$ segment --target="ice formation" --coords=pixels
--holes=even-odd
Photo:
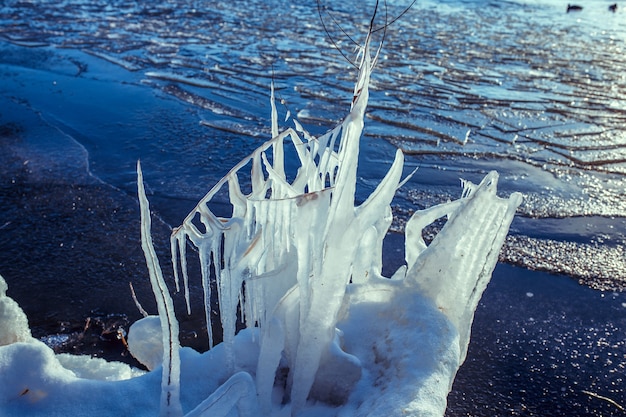
[[[208,291],[211,275],[216,277],[225,350],[229,351],[235,336],[235,323],[240,305],[248,327],[259,326],[261,350],[256,382],[264,408],[268,411],[274,377],[282,357],[288,362],[291,401],[295,410],[302,409],[313,385],[322,356],[328,350],[334,336],[338,313],[343,302],[346,288],[351,279],[361,280],[371,267],[354,261],[357,253],[369,250],[354,242],[370,244],[382,239],[391,219],[389,206],[400,180],[403,158],[399,150],[392,168],[372,195],[359,207],[354,208],[358,151],[368,93],[368,84],[372,63],[368,49],[363,49],[361,73],[355,87],[352,109],[345,121],[327,134],[314,138],[305,133],[303,140],[293,128],[278,135],[276,112],[273,112],[273,130],[277,135],[236,167],[207,194],[173,234],[172,251],[180,250],[180,260],[185,261],[185,246],[188,238],[198,249],[202,268],[203,285]],[[216,217],[207,206],[211,199],[226,184],[232,206],[232,217],[225,219]],[[301,166],[292,181],[288,181],[284,164],[284,140],[291,139]],[[249,164],[252,191],[246,195],[242,192],[238,177]],[[229,366],[234,369],[233,356],[228,355]],[[206,302],[207,320],[211,306]],[[291,314],[281,314],[283,309],[289,309]],[[366,236],[375,235],[372,243]]]
[[[269,414],[277,369],[282,366],[288,371],[285,398],[289,399],[294,415],[303,408],[317,378],[329,383],[334,379],[343,379],[348,388],[338,391],[347,394],[362,374],[358,359],[332,347],[340,311],[346,304],[346,291],[350,286],[371,285],[380,277],[382,241],[391,222],[390,204],[401,179],[404,157],[399,150],[389,172],[366,201],[355,208],[356,170],[371,70],[375,61],[366,46],[362,51],[359,77],[355,86],[351,112],[343,122],[325,135],[313,138],[296,122],[295,127],[278,134],[276,110],[272,112],[273,138],[236,166],[203,198],[172,235],[172,251],[176,275],[180,258],[187,295],[186,245],[188,240],[198,249],[205,292],[207,322],[210,329],[210,279],[216,279],[224,342],[229,368],[235,370],[235,359],[231,352],[236,330],[237,312],[241,309],[247,328],[260,328],[260,351],[256,375],[256,386],[262,410]],[[464,360],[474,310],[490,278],[502,242],[520,199],[519,194],[506,201],[495,197],[497,173],[490,173],[479,186],[465,182],[461,200],[416,213],[407,226],[407,266],[395,277],[419,287],[451,321],[459,333],[459,360]],[[226,186],[232,209],[231,218],[217,217],[209,208],[210,201]],[[448,223],[428,248],[421,237],[421,229],[441,217],[448,217]],[[300,166],[290,182],[285,171],[285,138],[293,144]],[[251,190],[247,195],[242,192],[239,178],[249,165]],[[325,366],[343,369],[342,374],[323,378]]]
[[[154,371],[141,375],[115,370],[117,382],[96,381],[98,373],[82,373],[79,366],[57,356],[43,344],[30,338],[24,319],[5,296],[6,284],[0,278],[0,306],[12,305],[0,336],[10,343],[0,349],[0,410],[12,415],[120,415],[121,410],[130,415],[210,416],[276,416],[297,415],[332,416],[443,415],[454,376],[466,353],[474,311],[495,266],[499,252],[521,196],[517,193],[504,200],[496,196],[497,173],[489,173],[479,185],[464,181],[461,199],[417,212],[406,225],[406,264],[389,279],[381,275],[382,242],[392,220],[390,202],[401,183],[403,156],[399,150],[387,174],[365,202],[355,207],[358,156],[371,70],[377,58],[371,58],[367,41],[361,51],[360,70],[349,115],[335,129],[318,137],[310,136],[297,121],[294,128],[279,133],[275,107],[272,113],[272,139],[260,146],[216,184],[172,234],[171,245],[177,289],[181,272],[186,296],[190,295],[186,247],[190,243],[196,247],[201,266],[207,328],[211,327],[211,283],[215,281],[224,342],[201,354],[179,346],[176,316],[150,237],[150,214],[138,163],[138,183],[142,222],[142,243],[159,312],[134,324],[129,337],[130,352]],[[219,217],[209,209],[211,200],[227,193],[232,209],[229,217]],[[422,229],[439,218],[447,218],[444,226],[428,246],[422,238]],[[300,165],[293,173],[286,168],[287,155],[293,155]],[[236,333],[239,311],[247,327]],[[22,369],[30,370],[25,381]]]

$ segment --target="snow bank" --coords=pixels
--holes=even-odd
[[[5,294],[8,288],[5,279],[0,274],[0,346],[7,345],[18,342],[30,341],[32,338],[26,315],[16,302]]]
[[[358,154],[371,71],[377,58],[369,57],[369,38],[361,52],[361,65],[350,112],[343,122],[325,135],[313,138],[299,123],[279,134],[276,111],[273,106],[271,139],[238,164],[204,198],[173,233],[171,241],[177,288],[180,271],[188,295],[187,244],[195,246],[200,260],[207,322],[211,330],[211,280],[216,280],[224,342],[203,354],[179,346],[177,320],[150,237],[150,215],[139,163],[138,178],[142,220],[142,243],[160,316],[146,317],[132,326],[129,337],[130,352],[153,371],[144,374],[120,364],[108,364],[88,358],[56,355],[45,345],[31,339],[24,313],[6,294],[6,284],[0,279],[0,342],[0,415],[40,416],[120,416],[232,416],[386,416],[391,415],[442,416],[446,409],[446,398],[457,370],[465,358],[474,311],[490,277],[521,195],[515,194],[505,200],[496,196],[497,173],[489,173],[479,185],[464,182],[461,199],[415,213],[406,226],[406,264],[389,279],[381,275],[382,242],[391,222],[390,202],[401,183],[404,156],[398,151],[388,173],[365,202],[355,207]],[[230,217],[217,217],[209,208],[213,196],[226,192],[233,208]],[[443,216],[447,222],[429,246],[422,240],[422,229]],[[297,156],[300,166],[294,174],[285,171],[286,154]],[[236,334],[237,311],[241,311],[247,328]],[[239,178],[249,178],[250,190],[244,191]]]

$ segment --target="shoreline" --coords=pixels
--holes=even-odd
[[[139,241],[139,215],[131,173],[122,165],[120,177],[129,178],[113,184],[88,175],[92,167],[82,151],[71,146],[58,149],[56,155],[43,145],[53,137],[55,146],[68,140],[67,132],[41,118],[46,109],[23,104],[36,94],[41,94],[51,108],[62,103],[68,107],[54,110],[70,115],[82,102],[73,95],[76,88],[93,87],[94,96],[106,95],[107,87],[120,87],[113,80],[90,80],[77,81],[77,86],[51,87],[51,91],[41,92],[34,86],[21,96],[2,97],[0,165],[4,167],[0,203],[4,216],[0,222],[0,272],[9,284],[9,293],[25,310],[35,331],[54,333],[68,322],[80,333],[80,327],[94,311],[103,316],[125,314],[131,322],[140,317],[130,297],[128,282],[131,278],[139,298],[149,311],[154,312],[145,263]],[[560,393],[563,385],[574,404],[594,408],[597,402],[581,391],[586,390],[613,398],[624,393],[622,388],[611,388],[612,374],[608,373],[605,358],[617,355],[616,367],[623,362],[624,341],[614,340],[625,327],[623,295],[591,290],[580,285],[573,279],[503,264],[499,264],[477,312],[467,365],[459,373],[450,401],[449,416],[462,415],[472,398],[480,398],[474,406],[493,409],[495,414],[524,403],[529,408],[538,398],[544,406],[547,396],[555,400],[549,405],[556,414],[564,405]],[[173,219],[195,203],[192,196],[185,200],[170,192],[181,184],[190,171],[174,179],[175,184],[163,186],[164,179],[171,175],[177,162],[167,161],[160,167],[158,156],[180,143],[150,145],[154,164],[161,172],[147,182],[154,185],[152,206],[164,219]],[[457,179],[484,168],[445,170],[435,165],[421,168],[411,186],[427,188],[437,181],[445,192],[459,192]],[[595,385],[582,387],[583,382],[573,378],[579,370],[565,357],[569,346],[557,341],[559,335],[576,343],[580,334],[584,343],[577,350],[598,359],[575,358],[588,365],[584,373]],[[142,93],[170,111],[174,108],[186,113],[174,122],[198,120],[196,110],[145,88]],[[392,234],[384,251],[386,275],[390,275],[403,258],[402,235]],[[169,227],[161,222],[154,234],[162,260],[169,259]],[[244,145],[234,142],[219,144],[225,152],[216,151],[209,155],[214,159],[245,154]],[[376,176],[377,166],[386,164],[384,152],[392,146],[368,143],[369,148],[380,147],[379,154],[370,156],[368,175]],[[551,378],[575,384],[574,388],[537,377],[538,370],[552,369],[553,365],[567,374],[565,380],[552,372]],[[563,314],[568,303],[578,306],[590,306],[580,318],[571,312]],[[125,151],[140,154],[138,143],[124,143],[110,153]],[[132,104],[95,119],[97,127],[102,120],[124,113]],[[197,322],[194,317],[187,323],[190,338]],[[75,99],[74,107],[62,100],[55,101],[61,95]],[[491,381],[485,374],[485,367],[497,372]],[[546,352],[562,354],[556,364]],[[222,177],[218,173],[203,174],[210,186],[211,176]],[[140,90],[136,85],[125,85],[132,93]],[[522,182],[511,181],[506,186],[511,189]],[[150,124],[151,120],[134,127],[140,130]],[[545,343],[539,351],[532,340]],[[605,316],[607,312],[618,313],[618,318]],[[531,335],[525,332],[531,325],[536,332]],[[412,199],[400,195],[403,204]],[[528,304],[543,298],[544,304]],[[95,148],[110,144],[90,143]],[[541,320],[537,319],[539,313],[549,316]],[[526,367],[530,357],[535,367]],[[183,304],[180,293],[175,302]],[[424,177],[431,183],[419,184]],[[421,163],[416,156],[410,163]],[[153,127],[152,133],[158,132],[160,126]],[[502,368],[508,363],[514,369]],[[4,103],[12,103],[13,111]],[[19,113],[27,108],[27,116]],[[528,389],[534,384],[538,391]]]

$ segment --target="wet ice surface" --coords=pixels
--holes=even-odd
[[[475,179],[494,167],[502,173],[504,192],[521,189],[527,195],[519,215],[534,219],[539,229],[544,219],[560,218],[563,230],[569,228],[571,218],[586,217],[592,225],[599,217],[616,218],[614,228],[592,242],[565,246],[582,262],[573,268],[556,236],[537,239],[519,230],[502,259],[525,267],[569,274],[597,288],[621,289],[626,276],[624,233],[626,154],[626,86],[623,11],[611,14],[601,1],[589,3],[581,14],[566,14],[560,1],[490,2],[474,1],[420,2],[387,32],[382,58],[374,77],[367,135],[373,141],[387,140],[415,157],[412,164],[439,170],[459,169],[454,175]],[[272,79],[276,82],[282,111],[295,113],[314,131],[325,131],[346,109],[354,71],[321,30],[314,2],[289,3],[252,1],[244,8],[223,2],[206,11],[199,3],[166,2],[52,1],[6,3],[0,11],[0,35],[13,44],[32,46],[47,45],[85,52],[121,68],[120,81],[151,87],[155,94],[169,95],[187,104],[194,117],[164,116],[170,133],[184,125],[186,132],[174,141],[144,119],[144,123],[155,128],[142,132],[122,120],[118,126],[149,142],[162,172],[162,187],[154,192],[170,197],[190,196],[206,188],[206,182],[194,180],[217,153],[222,162],[239,159],[268,134],[267,86]],[[146,158],[144,146],[124,136],[105,146],[115,132],[103,130],[93,147],[83,135],[93,138],[92,120],[84,116],[82,126],[73,127],[77,139],[89,150],[92,171],[100,178],[130,192],[132,180],[129,161],[120,169],[117,152]],[[328,10],[357,41],[370,15],[356,3],[345,2]],[[83,58],[73,56],[65,63],[67,76],[101,78]],[[30,51],[30,59],[19,49],[16,65],[38,66],[46,59],[40,47]],[[325,15],[338,47],[350,57],[353,43]],[[607,273],[600,265],[582,268],[599,254],[612,266]],[[184,175],[181,165],[189,167],[186,179],[171,181],[171,171]],[[538,262],[544,252],[552,252],[550,263]],[[389,14],[398,14],[404,5],[391,4]],[[156,108],[143,117],[163,117]],[[425,192],[435,199],[442,194],[430,188]],[[208,138],[226,138],[222,144]]]
[[[467,361],[459,371],[449,401],[447,416],[477,415],[484,416],[504,415],[519,416],[618,416],[623,414],[607,397],[623,406],[626,362],[624,331],[626,324],[626,293],[603,293],[580,286],[568,279],[537,272],[525,274],[507,265],[499,265],[476,313],[474,328]]]
[[[0,198],[0,272],[42,335],[60,331],[54,326],[74,314],[80,321],[97,309],[137,316],[126,285],[132,278],[141,301],[151,305],[143,261],[140,249],[134,165],[141,158],[151,205],[166,224],[177,225],[203,194],[236,162],[269,137],[269,82],[275,80],[282,115],[289,109],[314,133],[323,132],[347,111],[355,72],[325,37],[313,2],[249,1],[244,8],[233,2],[216,3],[207,11],[200,2],[51,1],[4,1],[0,9],[0,157],[3,171]],[[500,260],[528,269],[564,274],[597,289],[622,290],[626,287],[626,72],[624,9],[610,14],[602,1],[587,2],[582,13],[568,15],[560,1],[493,2],[469,1],[420,2],[388,31],[380,63],[374,74],[361,163],[361,197],[369,194],[390,163],[395,145],[407,152],[407,166],[420,168],[395,201],[398,231],[412,210],[459,197],[459,176],[476,182],[491,169],[501,172],[500,192],[522,191],[525,197]],[[546,294],[578,297],[579,286],[558,281],[560,291],[546,292],[547,274],[536,288],[524,288],[535,297],[514,296],[509,287],[521,280],[510,267],[500,268],[477,316],[472,346],[489,352],[494,372],[504,372],[498,361],[526,364],[516,346],[548,368],[566,369],[565,386],[620,399],[625,393],[608,372],[608,360],[623,371],[625,347],[612,338],[624,333],[624,310],[609,308],[614,315],[597,314],[592,328],[610,332],[612,341],[590,348],[591,334],[571,313],[558,320],[560,305],[526,305]],[[468,378],[461,372],[451,399],[450,415],[488,415],[474,399],[481,392],[494,390],[485,385],[470,389],[486,358],[470,349]],[[328,10],[358,42],[371,15],[356,2],[346,1]],[[534,370],[522,388],[538,398],[560,398]],[[513,380],[510,391],[501,401],[485,396],[485,403],[502,411],[532,402],[521,398]],[[328,27],[342,51],[352,57],[352,45],[325,14]],[[591,377],[572,386],[575,359]],[[505,341],[502,334],[511,328],[535,331],[532,337],[521,333]],[[525,308],[544,310],[553,318],[525,317]],[[167,254],[167,226],[156,232]],[[575,307],[602,293],[583,292]],[[549,355],[537,347],[541,342],[562,353]],[[391,5],[390,14],[398,14],[404,5]],[[514,320],[498,317],[505,312],[520,316]],[[586,413],[583,408],[572,408],[573,415]],[[38,292],[27,279],[38,279]]]

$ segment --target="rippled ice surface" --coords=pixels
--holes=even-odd
[[[622,289],[626,273],[624,245],[626,202],[626,74],[624,10],[610,14],[604,1],[587,2],[582,13],[564,13],[565,5],[555,0],[507,2],[469,1],[419,2],[387,31],[381,61],[374,77],[367,133],[372,141],[386,140],[414,156],[413,164],[438,170],[459,170],[453,175],[477,179],[480,173],[495,167],[502,173],[505,191],[521,189],[527,195],[503,259],[522,266],[572,275],[595,287]],[[207,9],[202,2],[86,1],[43,1],[8,1],[0,10],[0,35],[13,44],[33,47],[46,45],[83,51],[124,68],[123,81],[146,85],[188,103],[198,117],[192,126],[176,125],[181,130],[175,148],[168,137],[161,146],[167,155],[154,155],[167,177],[174,169],[199,178],[204,172],[186,168],[206,164],[206,144],[187,139],[202,123],[205,136],[231,138],[240,142],[220,148],[225,161],[235,160],[267,136],[267,89],[273,78],[285,107],[315,131],[323,131],[345,112],[355,72],[335,47],[351,58],[354,44],[337,26],[358,42],[370,18],[373,1],[366,9],[354,0],[328,5],[323,15],[336,45],[331,44],[321,28],[315,2],[248,1],[245,8],[229,2],[216,2]],[[95,175],[118,186],[132,183],[130,169],[120,173],[115,146],[136,147],[137,143],[115,144],[109,149],[90,147],[86,145]],[[404,193],[398,208],[439,201],[457,193],[456,189],[435,189],[428,176],[417,176],[418,184]],[[189,188],[206,189],[206,183],[187,179],[182,183],[164,181],[161,192],[170,196],[193,195]],[[74,75],[90,77],[88,66],[77,57]],[[399,15],[407,2],[390,2],[389,15]]]
[[[177,225],[196,200],[236,162],[269,136],[268,90],[271,79],[276,83],[280,114],[294,114],[315,134],[330,128],[348,109],[355,71],[341,53],[353,57],[353,40],[361,41],[375,2],[328,2],[323,17],[335,43],[331,43],[321,27],[315,2],[281,0],[236,2],[166,1],[5,0],[0,7],[0,158],[12,181],[3,180],[0,205],[15,210],[0,218],[0,241],[5,279],[25,272],[48,279],[32,297],[31,311],[56,310],[55,320],[83,305],[81,294],[67,298],[73,289],[63,274],[71,269],[80,288],[111,289],[102,302],[115,311],[122,311],[127,295],[126,279],[144,274],[136,233],[138,214],[134,205],[136,159],[141,157],[154,208],[167,224]],[[624,290],[626,280],[626,8],[608,13],[609,2],[588,0],[580,13],[565,13],[566,3],[554,0],[502,1],[426,1],[418,3],[386,32],[380,61],[374,74],[362,159],[362,186],[368,192],[390,162],[395,145],[407,152],[407,165],[421,167],[396,199],[397,230],[413,210],[459,196],[458,177],[476,181],[491,168],[501,172],[500,192],[522,191],[525,196],[501,260],[528,269],[565,274],[597,289]],[[623,343],[615,341],[625,320],[587,325],[585,330],[557,329],[548,346],[524,346],[527,364],[550,349],[549,362],[570,377],[581,370],[570,368],[568,355],[590,355],[594,384],[585,386],[616,398],[624,395],[623,382],[612,377],[626,366]],[[522,343],[544,340],[560,317],[519,317],[488,328],[487,332],[504,332],[511,327],[538,332],[530,338],[520,333]],[[534,397],[521,401],[514,395],[503,394],[500,409],[488,395],[484,414],[541,415],[541,411],[515,408],[516,401],[528,408]],[[541,384],[540,396],[558,397],[562,386],[545,392],[546,380],[538,380],[543,368],[535,364],[524,373],[526,385]],[[506,363],[520,357],[509,348],[491,354]],[[409,2],[389,1],[389,15],[398,15]],[[495,391],[498,380],[484,380],[474,391]],[[618,317],[625,317],[619,294],[609,309]],[[480,373],[480,368],[465,376],[468,388]],[[475,411],[450,405],[455,416],[468,412],[481,415]],[[587,395],[571,396],[577,405],[591,400]],[[499,268],[499,274],[514,277],[516,269]],[[560,346],[558,340],[575,345],[576,354]],[[465,404],[462,388],[455,390],[457,403]],[[585,404],[565,411],[585,415]],[[601,401],[606,415],[616,410]],[[483,362],[479,352],[474,354],[478,368]],[[28,242],[17,240],[33,230]]]

